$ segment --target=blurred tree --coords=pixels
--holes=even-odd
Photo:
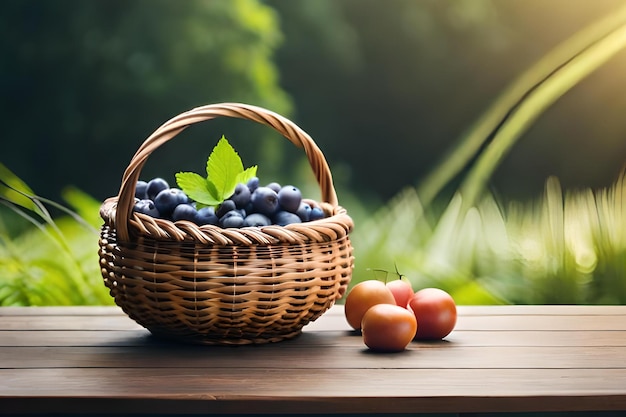
[[[282,40],[274,10],[256,0],[211,1],[193,0],[182,2],[166,0],[115,0],[99,1],[65,0],[46,2],[35,0],[8,0],[0,3],[0,37],[5,40],[0,47],[0,110],[3,120],[0,159],[39,193],[57,199],[62,186],[73,184],[101,199],[116,193],[122,173],[137,147],[156,127],[169,118],[198,105],[223,101],[242,101],[267,107],[287,115],[291,107],[289,98],[278,85],[278,74],[271,57]],[[158,161],[145,167],[146,175],[173,175],[177,170],[189,169],[184,163],[195,162],[191,169],[203,170],[208,154],[221,135],[230,133],[223,130],[207,129],[196,135],[204,140],[198,149],[183,145],[168,146],[167,158],[154,157]],[[264,146],[263,141],[245,140],[250,128],[241,121],[230,136],[242,137],[235,147],[246,155],[263,149],[268,155],[278,152],[273,145]]]

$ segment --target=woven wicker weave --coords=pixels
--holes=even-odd
[[[133,319],[156,335],[178,340],[207,344],[226,344],[235,345],[281,341],[298,335],[304,325],[318,318],[344,294],[350,281],[353,265],[352,247],[348,236],[353,226],[352,220],[338,203],[330,170],[321,151],[308,135],[288,119],[262,108],[236,103],[224,103],[200,107],[174,117],[156,130],[141,146],[133,157],[124,174],[118,196],[107,199],[101,207],[100,214],[104,221],[99,244],[100,265],[104,281],[116,303]],[[248,119],[273,128],[299,147],[304,149],[321,190],[322,202],[309,201],[320,206],[328,216],[324,219],[285,226],[252,227],[225,229],[211,225],[199,226],[187,221],[172,222],[133,212],[135,187],[144,164],[151,153],[190,125],[219,117]]]

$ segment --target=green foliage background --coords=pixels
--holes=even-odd
[[[341,202],[357,222],[353,238],[357,259],[354,282],[372,277],[372,269],[399,270],[417,286],[437,286],[450,291],[461,304],[522,303],[626,303],[626,268],[625,181],[621,170],[626,152],[626,128],[620,115],[626,108],[626,97],[616,75],[626,62],[620,39],[607,44],[608,28],[624,25],[624,8],[619,0],[600,0],[591,7],[583,0],[460,0],[456,1],[410,0],[326,0],[306,1],[213,0],[54,1],[10,0],[0,3],[0,35],[9,41],[0,48],[0,110],[4,116],[0,162],[0,305],[111,304],[101,281],[96,252],[99,201],[117,193],[122,172],[141,141],[163,121],[196,105],[222,101],[239,101],[264,106],[296,120],[324,150],[332,167]],[[313,199],[317,190],[300,152],[268,130],[252,124],[217,120],[208,128],[194,127],[153,155],[144,171],[145,178],[181,171],[202,172],[209,152],[222,134],[231,139],[246,165],[259,164],[261,179],[295,182]],[[614,17],[593,30],[578,31],[605,15]]]
[[[99,1],[65,0],[46,2],[34,0],[9,0],[0,4],[0,37],[15,40],[2,45],[0,71],[0,110],[7,121],[2,138],[2,161],[42,195],[59,200],[63,188],[70,183],[102,200],[116,193],[122,173],[139,144],[161,123],[179,113],[206,103],[228,101],[248,102],[289,114],[292,106],[288,95],[278,84],[278,70],[272,56],[282,40],[277,13],[257,0],[212,1],[192,0],[181,2],[167,0]],[[198,134],[192,131],[184,137],[189,143],[169,147],[146,168],[146,176],[172,175],[179,170],[199,171],[208,154],[221,135],[240,139],[244,155],[267,154],[269,170],[282,155],[275,139],[269,140],[264,130],[254,129],[248,125],[232,124]],[[204,159],[189,157],[189,150],[195,147],[206,153]]]

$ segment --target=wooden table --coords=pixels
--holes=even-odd
[[[398,354],[375,354],[366,350],[359,336],[349,331],[341,306],[335,306],[295,339],[270,345],[231,347],[185,346],[157,340],[115,307],[92,307],[0,308],[0,415],[60,413],[64,415],[201,414],[342,414],[442,413],[473,416],[489,412],[529,412],[606,410],[607,414],[592,413],[588,415],[626,415],[626,384],[626,306],[461,306],[456,329],[442,342],[412,343],[408,350]]]

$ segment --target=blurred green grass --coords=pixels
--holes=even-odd
[[[562,191],[557,178],[547,179],[544,196],[531,203],[498,201],[494,195],[485,192],[489,179],[514,145],[531,125],[548,107],[626,47],[626,6],[616,13],[599,20],[558,46],[516,80],[494,103],[422,183],[401,193],[354,233],[354,240],[357,253],[356,282],[369,278],[367,268],[392,270],[395,263],[413,283],[414,287],[436,286],[448,290],[460,304],[516,303],[525,304],[593,304],[626,302],[626,260],[624,256],[624,174],[620,175],[612,186],[599,190]],[[465,169],[460,184],[448,201],[438,196]]]

